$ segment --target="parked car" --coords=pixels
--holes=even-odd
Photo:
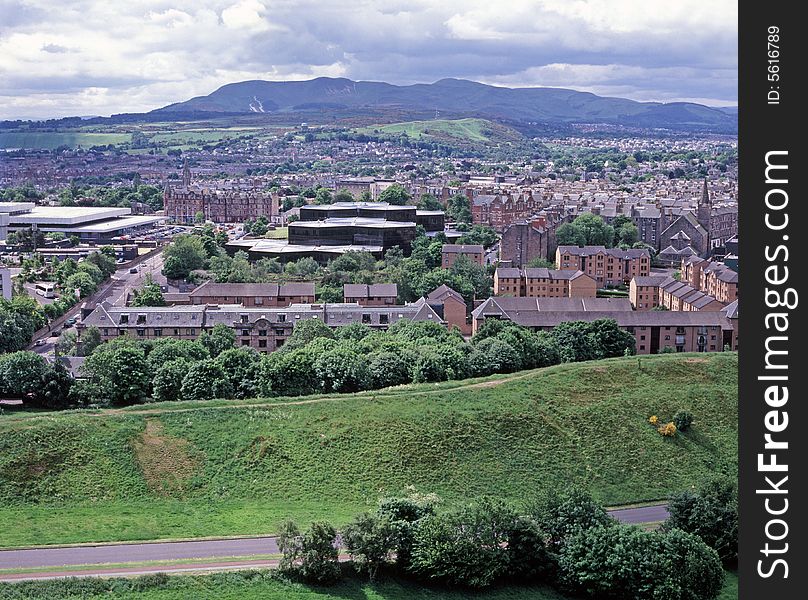
[[[41,346],[45,344],[45,340],[43,339],[39,339],[35,341],[35,346]]]
[[[138,273],[138,269],[135,267],[133,267],[129,269],[129,273],[131,274],[135,274]]]

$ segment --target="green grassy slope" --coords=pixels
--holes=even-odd
[[[6,516],[0,524],[0,539],[4,545],[215,535],[268,533],[285,516],[306,520],[322,516],[341,523],[386,494],[398,494],[409,484],[424,492],[436,492],[449,503],[487,494],[518,500],[541,488],[575,482],[588,486],[601,502],[614,504],[661,498],[671,491],[688,487],[717,472],[737,472],[737,355],[722,353],[713,355],[663,355],[566,365],[483,380],[406,387],[347,396],[272,400],[245,406],[222,402],[144,407],[95,414],[7,415],[0,417],[0,497]],[[679,408],[689,409],[697,418],[692,430],[673,439],[663,438],[646,422],[651,413],[667,419]]]
[[[375,132],[390,134],[406,133],[410,138],[438,140],[442,139],[472,142],[492,142],[515,141],[521,138],[520,134],[514,130],[499,124],[484,119],[466,118],[467,119],[414,121],[396,123],[360,128],[355,131],[359,133],[371,134]]]

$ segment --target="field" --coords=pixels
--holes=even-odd
[[[468,118],[455,120],[442,120],[414,121],[373,126],[356,129],[358,133],[372,134],[376,132],[394,135],[404,133],[411,138],[418,139],[430,139],[451,138],[473,142],[483,142],[515,140],[521,137],[517,132],[499,124],[483,119]]]
[[[74,131],[65,132],[6,132],[0,133],[0,148],[49,149],[54,149],[60,146],[76,147],[80,146],[86,148],[97,145],[118,144],[131,142],[131,133],[97,133]]]
[[[11,413],[0,416],[0,500],[4,507],[0,538],[5,546],[37,544],[271,533],[281,519],[291,517],[303,522],[325,517],[340,525],[384,495],[398,494],[412,484],[421,492],[436,492],[449,505],[477,496],[496,495],[516,502],[541,489],[576,482],[586,485],[601,502],[612,505],[664,498],[669,492],[694,485],[714,473],[737,473],[737,355],[730,352],[708,355],[662,355],[573,364],[479,380],[402,387],[353,395],[229,402],[154,404],[126,409],[52,415]],[[654,413],[665,419],[684,407],[697,419],[692,429],[671,439],[660,436],[646,421]]]

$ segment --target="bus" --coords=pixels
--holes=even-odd
[[[35,284],[35,289],[37,294],[46,298],[56,298],[55,288],[55,284],[51,282],[39,282]]]

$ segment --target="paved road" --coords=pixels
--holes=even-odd
[[[275,537],[268,537],[171,542],[133,543],[92,546],[42,548],[0,551],[0,569],[40,568],[85,565],[170,560],[200,559],[200,568],[221,562],[209,560],[218,557],[247,557],[279,553]],[[608,511],[616,518],[627,523],[647,523],[663,521],[667,516],[667,508],[663,505],[651,506]],[[166,571],[166,566],[139,567],[140,570]],[[111,569],[99,567],[97,574],[109,574]]]
[[[622,522],[631,524],[654,523],[665,521],[668,517],[668,512],[666,504],[657,505],[608,511],[610,515]]]

